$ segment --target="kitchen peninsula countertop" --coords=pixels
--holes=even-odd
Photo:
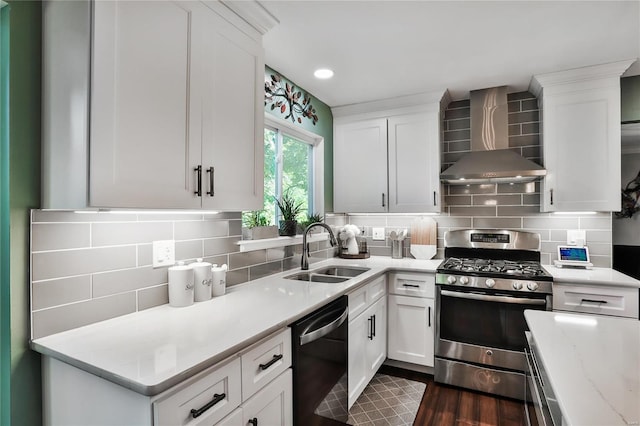
[[[586,426],[640,425],[640,320],[591,315],[527,310],[524,315],[533,336],[538,361],[546,372],[566,424]]]
[[[226,294],[208,301],[195,303],[189,307],[175,308],[165,305],[33,340],[30,346],[35,350],[145,395],[155,395],[216,363],[221,361],[333,300],[356,289],[389,271],[435,272],[442,260],[392,259],[388,257],[375,256],[362,260],[350,260],[334,258],[310,265],[310,270],[329,265],[345,265],[367,267],[371,270],[342,283],[330,284],[290,280],[283,277],[296,273],[297,268],[229,288]],[[640,286],[639,282],[619,273],[601,268],[590,271],[557,271],[557,268],[545,266],[555,279],[576,282],[587,281],[600,284]]]
[[[569,267],[559,268],[553,265],[542,265],[553,277],[555,283],[570,283],[588,285],[601,285],[608,286],[631,287],[640,288],[640,281],[622,273],[610,268],[594,267],[591,269],[567,268]]]

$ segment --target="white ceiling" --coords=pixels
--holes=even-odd
[[[259,2],[281,22],[264,35],[266,63],[331,107],[448,88],[454,100],[467,98],[470,90],[503,85],[510,86],[509,92],[526,90],[532,75],[640,57],[640,0],[618,1],[381,1],[278,0]],[[335,71],[334,79],[321,81],[313,78],[313,71],[320,67],[329,67]],[[640,63],[635,63],[625,75],[640,75]]]

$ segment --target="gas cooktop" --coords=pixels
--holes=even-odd
[[[546,281],[552,281],[552,276],[547,273],[538,261],[521,261],[499,260],[472,258],[463,258],[449,257],[438,269],[437,273],[444,273],[462,275],[467,274],[472,275],[510,278],[531,279]]]

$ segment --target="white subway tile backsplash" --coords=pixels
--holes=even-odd
[[[611,230],[612,226],[612,219],[610,214],[608,217],[594,216],[584,216],[579,218],[580,225],[579,229],[602,230]]]
[[[89,274],[89,273],[136,267],[136,246],[121,246],[114,247],[79,249],[59,251],[38,252],[32,253],[32,277],[34,281]]]
[[[34,282],[32,286],[32,309],[37,310],[51,307],[90,299],[91,297],[91,275],[84,275],[75,277],[52,280]]]
[[[153,247],[152,242],[148,244],[141,244],[137,245],[137,266],[141,266],[152,265],[153,261]]]

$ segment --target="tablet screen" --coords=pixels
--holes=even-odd
[[[567,261],[581,261],[586,262],[588,261],[588,257],[586,248],[582,247],[559,247],[560,260]]]

